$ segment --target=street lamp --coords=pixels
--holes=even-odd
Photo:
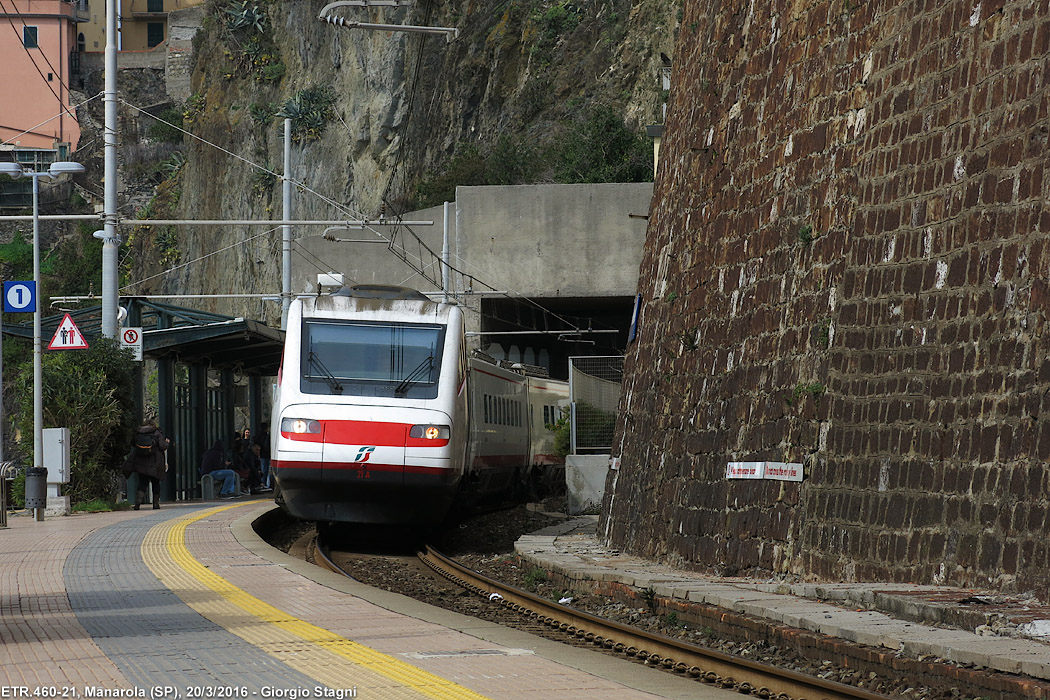
[[[39,179],[44,178],[55,178],[61,175],[85,172],[85,167],[80,163],[65,161],[51,163],[48,171],[40,172],[24,170],[20,164],[11,162],[0,163],[0,174],[10,175],[14,180],[23,177],[32,177],[33,184],[33,276],[37,286],[37,302],[34,314],[33,360],[34,380],[34,468],[42,468],[43,439],[42,434],[42,362],[41,317],[42,289],[40,274],[39,233]]]

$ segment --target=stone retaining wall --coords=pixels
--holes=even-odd
[[[729,573],[756,570],[820,579],[909,581],[1050,592],[1050,363],[1043,335],[1050,303],[1050,179],[1043,179],[1047,160],[1050,9],[1047,2],[859,0],[717,4],[687,0],[678,39],[667,123],[639,286],[644,299],[636,342],[629,347],[618,437],[620,465],[607,484],[601,529],[608,543],[637,553]],[[727,461],[802,462],[804,482],[725,479]]]

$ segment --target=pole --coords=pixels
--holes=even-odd
[[[282,230],[282,306],[281,329],[286,331],[288,314],[291,301],[291,252],[292,234],[290,225],[283,225]],[[286,221],[291,220],[291,209],[292,205],[291,192],[292,184],[290,175],[291,147],[291,119],[286,118],[284,122],[284,159],[283,182],[283,217]]]
[[[443,235],[442,258],[443,269],[442,270],[442,288],[444,295],[444,302],[448,304],[450,287],[449,280],[449,258],[450,254],[449,247],[449,202],[445,201],[443,207]]]
[[[6,501],[3,493],[4,487],[3,464],[3,401],[0,399],[0,511],[3,511],[3,515],[6,515]],[[3,397],[2,351],[3,341],[3,324],[2,307],[0,307],[0,397]],[[7,523],[0,518],[0,527]]]
[[[118,215],[117,204],[118,173],[117,132],[117,42],[119,38],[118,21],[118,0],[106,0],[106,33],[104,89],[105,120],[104,129],[104,232],[102,258],[102,307],[101,330],[103,337],[116,338],[118,327],[117,317],[118,303],[118,262],[120,241],[117,226]]]
[[[40,274],[39,215],[39,180],[43,173],[32,173],[33,207],[34,218],[33,225],[33,274],[37,289],[37,302],[34,312],[33,333],[33,360],[34,394],[33,410],[34,422],[34,444],[33,463],[35,468],[39,469],[43,467],[42,412],[42,351],[41,332],[42,282]],[[34,508],[34,519],[39,522],[43,520],[43,509]]]

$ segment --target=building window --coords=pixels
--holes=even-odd
[[[164,0],[147,0],[147,12],[154,13],[159,13],[164,11]]]
[[[164,23],[160,22],[151,22],[147,24],[147,43],[149,47],[154,47],[160,44],[164,41]]]
[[[38,28],[35,26],[23,26],[23,41],[25,48],[39,48],[38,39]]]

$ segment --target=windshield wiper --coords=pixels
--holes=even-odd
[[[404,395],[411,386],[419,382],[423,376],[432,370],[434,363],[434,356],[430,355],[420,362],[413,371],[398,384],[394,391],[395,395]]]
[[[325,380],[333,394],[342,394],[343,390],[342,385],[320,360],[315,352],[311,350],[308,356],[309,363],[321,371],[321,378]]]

